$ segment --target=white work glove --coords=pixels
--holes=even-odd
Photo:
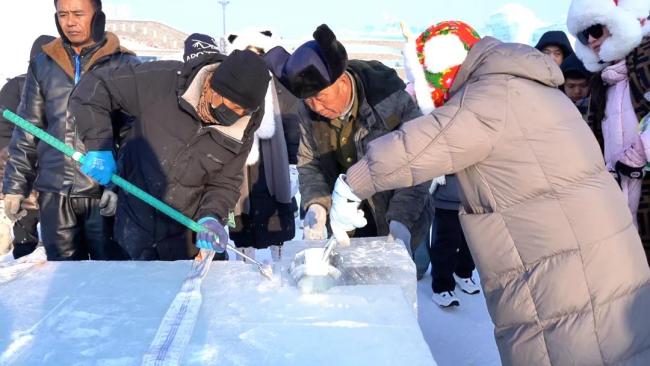
[[[291,197],[295,197],[299,190],[299,174],[296,165],[289,165],[290,187],[290,191]]]
[[[332,207],[330,211],[330,225],[333,233],[339,245],[344,246],[349,246],[350,240],[347,232],[357,228],[361,228],[367,225],[367,221],[362,210],[359,207],[362,201],[354,194],[349,186],[345,181],[346,175],[340,174],[336,182],[332,196]]]
[[[429,193],[432,194],[436,191],[437,187],[441,186],[446,185],[446,177],[443,175],[433,179],[431,185],[429,189]]]
[[[5,214],[12,222],[16,222],[26,216],[27,214],[26,210],[22,209],[21,205],[25,197],[20,194],[5,194],[4,199],[4,204]]]
[[[325,208],[318,204],[313,204],[308,207],[303,223],[303,240],[324,240],[327,236],[326,230],[327,212]]]
[[[394,241],[399,240],[404,244],[410,256],[412,257],[411,244],[410,246],[411,238],[411,233],[405,225],[398,221],[392,220],[389,224],[389,238]]]
[[[110,217],[114,216],[116,211],[117,205],[118,195],[110,190],[105,189],[102,195],[99,204],[100,212],[101,216]]]

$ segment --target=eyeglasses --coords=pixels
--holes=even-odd
[[[593,37],[594,39],[598,39],[602,37],[604,33],[604,26],[601,24],[595,24],[584,30],[578,33],[577,36],[578,40],[584,45],[588,45],[589,37]]]
[[[239,105],[229,100],[230,103],[234,104],[234,108],[228,107],[228,108],[233,110],[237,114],[241,117],[251,115],[258,111],[259,111],[260,107],[252,108],[246,108]],[[225,101],[227,100],[221,95],[213,90],[212,91],[213,93],[211,98],[210,107],[215,110],[219,105],[223,104],[227,106]],[[219,104],[215,105],[212,101],[213,101],[215,96],[221,99]]]

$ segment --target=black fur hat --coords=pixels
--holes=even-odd
[[[318,27],[313,34],[314,40],[306,42],[295,50],[293,54],[289,54],[283,47],[276,47],[268,51],[264,58],[273,73],[288,90],[298,98],[304,99],[315,95],[332,84],[342,75],[346,68],[348,59],[344,46],[337,40],[335,35],[327,25],[323,24]]]

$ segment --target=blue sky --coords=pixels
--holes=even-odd
[[[487,17],[508,4],[517,3],[529,8],[541,22],[553,24],[563,19],[569,7],[570,0],[491,0],[375,0],[371,1],[339,0],[313,1],[301,0],[231,0],[227,8],[227,33],[253,26],[269,27],[284,38],[309,38],[315,26],[326,22],[336,33],[340,29],[362,30],[370,27],[383,28],[386,24],[402,20],[414,28],[425,27],[437,21],[451,19],[464,20],[478,29],[484,25]],[[153,20],[162,22],[188,33],[196,32],[207,33],[217,37],[222,35],[222,17],[221,6],[217,0],[196,0],[174,1],[148,0],[104,0],[103,2],[110,18],[119,19]]]

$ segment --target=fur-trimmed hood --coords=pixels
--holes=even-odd
[[[642,27],[640,20],[647,19],[650,14],[650,0],[572,0],[567,19],[567,26],[570,33],[574,36],[595,24],[601,24],[607,27],[611,33],[611,37],[604,41],[600,50],[600,57],[585,45],[576,40],[574,49],[577,56],[581,59],[588,70],[594,72],[600,71],[613,62],[622,59],[641,43],[643,36],[650,34],[650,22],[646,22]]]
[[[121,53],[135,56],[135,53],[121,46],[119,39],[116,35],[110,32],[105,32],[105,41],[91,56],[90,60],[84,63],[83,68],[86,73],[99,60],[107,56]],[[63,38],[58,38],[40,47],[42,51],[58,64],[70,78],[74,79],[74,66],[66,49],[65,48]]]

